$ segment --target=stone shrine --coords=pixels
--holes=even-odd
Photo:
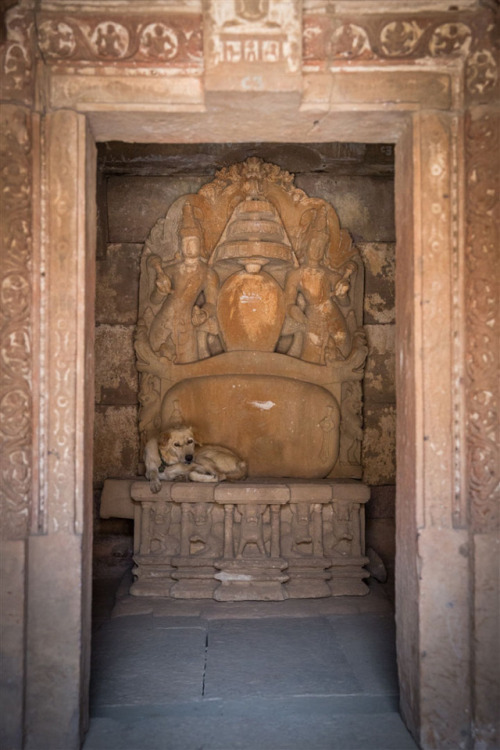
[[[254,3],[191,0],[179,3],[85,2],[8,0],[0,35],[2,106],[2,195],[6,208],[2,231],[5,261],[2,265],[2,508],[0,641],[3,665],[1,744],[12,748],[59,747],[78,750],[88,725],[92,543],[92,462],[94,355],[94,307],[98,172],[95,150],[107,143],[161,144],[338,143],[395,144],[396,286],[397,497],[396,502],[396,632],[401,714],[421,748],[498,748],[498,670],[499,405],[498,297],[494,272],[498,266],[499,144],[498,8],[493,0],[399,3],[276,0],[259,4],[259,17],[245,12]],[[358,383],[348,383],[354,413]]]
[[[335,209],[323,199],[312,198],[293,185],[293,175],[255,157],[223,169],[197,193],[181,196],[154,226],[144,246],[141,264],[139,315],[135,344],[140,381],[140,430],[142,445],[159,432],[178,425],[191,426],[198,443],[221,445],[237,453],[248,465],[248,480],[209,486],[165,482],[157,495],[142,481],[131,486],[135,509],[135,595],[227,599],[277,599],[365,593],[364,506],[369,497],[368,488],[353,480],[360,479],[361,387],[367,348],[362,325],[363,265],[347,229],[341,229]],[[101,502],[106,513],[106,489]]]

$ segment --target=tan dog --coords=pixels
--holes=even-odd
[[[150,482],[151,492],[158,493],[161,487],[161,480],[171,481],[179,477],[186,477],[192,481],[207,482],[219,482],[227,479],[232,480],[244,479],[247,474],[247,464],[230,450],[222,446],[212,445],[201,445],[195,441],[192,428],[188,427],[178,427],[162,433],[156,438],[151,438],[145,446],[144,457],[146,472],[146,477]]]

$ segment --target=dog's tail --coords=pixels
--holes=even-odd
[[[219,474],[217,477],[215,474],[208,473],[204,473],[194,468],[189,474],[189,480],[197,482],[215,482],[222,481],[227,477],[223,474]]]

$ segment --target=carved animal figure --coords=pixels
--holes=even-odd
[[[238,510],[241,515],[240,532],[240,538],[236,558],[241,558],[245,549],[248,544],[255,544],[262,556],[266,556],[266,551],[264,546],[263,531],[263,519],[262,517],[266,507],[265,505],[243,505],[238,505]]]
[[[157,437],[153,437],[147,442],[144,452],[144,459],[146,470],[146,477],[150,482],[151,492],[158,493],[161,487],[161,480],[170,481],[182,477],[201,482],[215,482],[244,479],[247,474],[247,464],[232,451],[222,446],[214,445],[201,445],[196,441],[191,427],[181,426],[162,433]]]

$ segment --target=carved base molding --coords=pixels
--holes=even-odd
[[[151,493],[148,481],[124,482],[123,493],[129,491],[134,505],[135,532],[134,537],[134,581],[130,592],[137,596],[155,596],[185,599],[214,599],[218,601],[273,600],[367,594],[368,590],[363,580],[369,574],[363,567],[368,561],[364,554],[364,505],[369,498],[369,488],[357,482],[323,481],[312,483],[297,480],[280,482],[263,480],[258,483],[248,482],[201,485],[194,483],[164,482],[158,495]],[[115,504],[113,514],[122,514]],[[112,486],[115,493],[118,486],[116,480]],[[125,507],[122,515],[131,514]]]

